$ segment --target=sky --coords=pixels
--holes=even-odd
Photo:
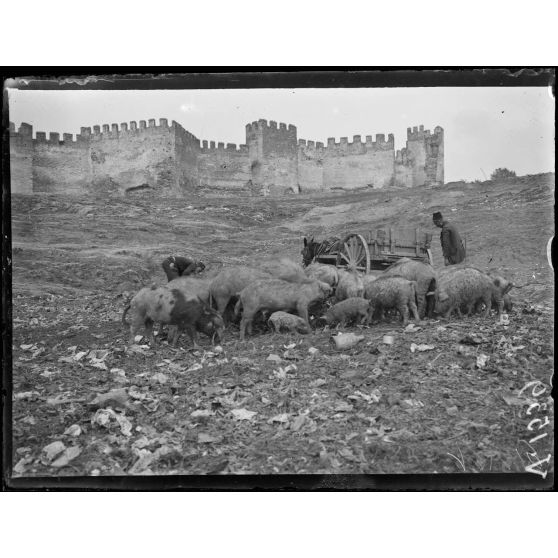
[[[520,175],[554,171],[554,100],[548,87],[438,87],[433,88],[374,88],[302,89],[99,91],[31,91],[9,90],[10,120],[18,127],[23,121],[32,124],[35,131],[79,134],[80,127],[143,120],[165,118],[175,120],[201,140],[241,144],[245,143],[245,124],[262,118],[296,125],[298,139],[326,142],[328,137],[348,137],[351,142],[354,135],[394,134],[396,150],[405,147],[407,127],[423,125],[432,131],[438,125],[445,129],[445,181],[487,179],[495,168],[506,167]]]

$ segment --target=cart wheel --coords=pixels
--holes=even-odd
[[[370,255],[368,246],[364,238],[359,234],[350,234],[344,239],[341,247],[338,252],[336,263],[337,267],[345,268],[350,271],[360,271],[366,273],[370,273]]]
[[[427,253],[428,261],[431,266],[434,266],[434,263],[432,253],[430,249],[427,249],[426,251]]]

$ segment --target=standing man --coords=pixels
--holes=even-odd
[[[461,238],[457,230],[456,226],[443,219],[441,212],[437,212],[433,214],[433,221],[434,225],[442,229],[440,237],[445,266],[458,264],[464,261],[466,255],[464,246]]]

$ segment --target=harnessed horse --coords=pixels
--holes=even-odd
[[[303,264],[305,267],[309,265],[321,255],[334,253],[339,249],[339,245],[342,240],[338,237],[330,237],[320,242],[315,242],[313,236],[309,241],[305,236],[304,241],[304,247],[301,252],[303,259]]]

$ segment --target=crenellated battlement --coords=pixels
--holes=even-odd
[[[396,152],[395,157],[396,184],[408,187],[427,184],[444,184],[444,132],[442,127],[436,126],[433,133],[422,125],[407,128],[407,138],[406,147]]]
[[[244,144],[238,146],[233,143],[216,142],[214,141],[202,140],[201,145],[201,153],[205,154],[218,153],[248,154],[248,146]]]
[[[22,122],[17,131],[14,123],[10,121],[9,126],[11,140],[21,143],[27,143],[30,145],[51,145],[53,146],[66,145],[83,147],[83,142],[88,140],[87,134],[83,136],[85,128],[81,128],[82,134],[77,134],[75,140],[73,134],[64,133],[62,139],[60,139],[60,133],[56,132],[50,132],[47,138],[47,133],[42,131],[35,132],[35,137],[33,137],[33,126],[27,123]]]
[[[10,131],[13,135],[18,137],[32,139],[33,133],[33,126],[27,123],[22,122],[17,131],[15,131],[15,124],[10,122]]]
[[[32,139],[35,142],[41,144],[45,143],[55,145],[81,144],[85,142],[119,138],[129,134],[148,133],[152,133],[155,131],[170,131],[167,118],[161,118],[158,126],[155,119],[143,120],[139,121],[139,129],[136,121],[120,123],[104,124],[91,127],[80,127],[80,133],[75,135],[70,133],[63,133],[61,140],[59,132],[50,132],[47,140],[47,133],[42,131],[35,132],[35,137],[33,137],[33,126],[26,123],[22,123],[17,131],[14,123],[10,121],[10,136],[14,138]],[[184,130],[178,123],[172,122],[187,138],[197,141],[196,137]]]
[[[328,138],[326,146],[321,142],[316,142],[302,139],[298,140],[298,148],[307,156],[314,154],[325,157],[335,157],[347,154],[363,154],[381,151],[388,151],[394,149],[394,134],[388,134],[388,139],[386,140],[385,134],[376,134],[375,142],[372,135],[365,136],[365,141],[362,141],[362,135],[354,135],[350,143],[348,137],[340,137],[339,142],[336,142],[335,138]]]
[[[246,134],[254,133],[254,132],[270,130],[275,131],[281,131],[286,132],[290,134],[296,134],[296,126],[291,124],[279,123],[279,126],[276,121],[268,121],[264,119],[260,119],[257,121],[255,121],[246,125]]]
[[[14,122],[9,122],[9,133],[12,140],[33,140],[33,126],[27,123],[22,122],[17,130]]]
[[[106,124],[98,125],[94,125],[91,133],[91,128],[81,128],[81,135],[89,137],[94,141],[99,141],[105,139],[115,139],[128,136],[128,135],[147,134],[166,132],[170,133],[170,128],[168,124],[168,119],[164,118],[159,119],[159,125],[156,124],[156,120],[152,118],[147,120],[140,120],[138,127],[138,122],[134,121],[127,122]]]
[[[323,157],[327,149],[322,142],[317,142],[310,140],[298,139],[298,147],[299,151],[306,156],[314,157]]]
[[[443,129],[439,126],[435,127],[433,135],[429,130],[425,130],[423,125],[417,126],[407,128],[407,141],[419,141],[424,140],[428,138],[437,138],[443,137]]]

